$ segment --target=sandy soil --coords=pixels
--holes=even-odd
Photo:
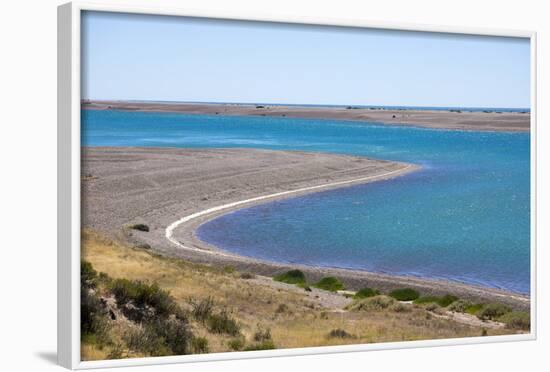
[[[261,116],[330,119],[347,120],[382,123],[388,125],[411,125],[431,128],[471,130],[482,131],[530,131],[530,112],[521,113],[491,112],[473,112],[410,110],[389,110],[362,108],[330,107],[288,106],[251,105],[245,104],[214,104],[192,103],[144,103],[117,101],[85,101],[82,105],[82,109],[92,109],[103,110],[110,109],[134,111],[177,112],[194,114]]]
[[[271,276],[292,268],[302,268],[311,282],[332,274],[342,279],[348,289],[358,289],[366,286],[378,288],[384,291],[406,286],[416,288],[424,294],[442,295],[450,292],[462,298],[483,302],[494,301],[504,302],[517,309],[528,309],[529,297],[498,290],[445,281],[393,276],[350,270],[321,268],[298,265],[290,266],[230,255],[215,254],[220,251],[196,239],[193,233],[197,226],[218,214],[214,213],[178,227],[173,236],[185,246],[197,248],[197,250],[182,249],[166,240],[165,228],[183,216],[228,203],[289,190],[373,176],[384,178],[384,174],[397,171],[409,172],[415,169],[407,164],[338,155],[297,152],[235,149],[83,148],[82,165],[82,223],[84,227],[94,229],[129,242],[137,246],[148,245],[160,253],[197,262],[219,265],[230,265],[241,271],[249,271],[259,275]],[[145,222],[150,228],[149,233],[131,230],[124,226]]]

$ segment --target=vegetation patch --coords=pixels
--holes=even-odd
[[[129,226],[130,229],[136,230],[144,232],[149,232],[150,230],[149,226],[145,224],[139,223],[138,224],[134,224]]]
[[[354,296],[352,297],[355,299],[362,299],[376,296],[380,294],[380,293],[378,290],[370,288],[366,287],[368,288],[363,288],[356,292]]]
[[[340,280],[335,277],[325,277],[315,284],[314,283],[314,287],[325,290],[335,292],[339,290],[343,290],[344,289],[344,285]]]
[[[372,297],[355,301],[351,304],[347,306],[347,309],[351,311],[379,311],[384,310],[395,304],[395,299],[382,295]]]
[[[465,313],[472,314],[470,315],[475,315],[485,306],[483,303],[479,303],[477,304],[471,304],[465,308]]]
[[[468,308],[472,306],[471,302],[464,300],[460,299],[455,301],[448,306],[448,310],[461,313],[465,313]]]
[[[409,288],[403,288],[401,289],[397,289],[391,292],[390,292],[389,296],[399,301],[413,301],[419,298],[419,294],[416,290]]]
[[[521,311],[512,311],[500,316],[497,320],[500,322],[504,323],[508,329],[512,329],[529,331],[531,327],[530,316],[529,312]]]
[[[304,285],[305,287],[306,282],[306,278],[304,273],[300,270],[294,269],[296,270],[291,270],[284,273],[278,275],[273,278],[276,282],[277,281],[289,284]]]
[[[328,335],[329,338],[338,338],[345,339],[354,338],[353,335],[342,329],[338,328],[330,331]]]
[[[209,331],[214,333],[221,334],[227,334],[232,336],[236,336],[240,334],[240,327],[235,319],[232,318],[226,309],[222,309],[222,311],[217,314],[211,314],[207,320],[207,324]]]
[[[476,314],[480,319],[485,320],[495,320],[500,317],[512,311],[506,306],[502,304],[496,303],[491,303],[483,306]]]
[[[446,295],[441,297],[435,296],[423,296],[418,298],[413,301],[416,304],[427,304],[434,303],[442,307],[446,307],[458,300],[458,297],[448,294]]]

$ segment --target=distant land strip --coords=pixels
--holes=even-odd
[[[218,103],[188,103],[150,102],[82,100],[82,109],[97,110],[114,110],[148,112],[165,112],[195,114],[238,116],[280,117],[316,119],[349,120],[353,121],[377,123],[388,125],[413,126],[437,129],[469,130],[474,131],[499,131],[526,132],[530,131],[530,111],[511,112],[488,109],[484,111],[471,111],[457,109],[441,110],[399,109],[391,109],[357,106],[309,106],[253,104]]]

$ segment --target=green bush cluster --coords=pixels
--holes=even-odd
[[[526,330],[530,330],[531,325],[530,318],[530,313],[523,311],[511,311],[499,317],[497,320],[505,324],[507,328],[511,329]]]
[[[219,313],[210,315],[207,320],[207,325],[210,332],[221,334],[227,334],[232,336],[236,336],[240,334],[240,327],[236,320],[232,318],[226,309],[222,309]]]
[[[403,288],[401,289],[397,289],[390,292],[389,296],[399,301],[412,301],[418,299],[420,295],[419,294],[416,290],[409,288]]]
[[[295,269],[297,270],[291,270],[284,273],[278,275],[273,278],[276,281],[283,282],[288,284],[305,285],[306,283],[306,278],[304,273],[300,270]]]
[[[376,296],[380,294],[380,293],[378,290],[370,288],[366,287],[368,288],[363,288],[356,292],[354,296],[352,297],[355,299],[362,299]]]
[[[325,277],[321,279],[321,280],[314,284],[314,287],[325,290],[335,292],[339,290],[343,290],[344,288],[344,284],[338,279],[334,277]]]
[[[446,295],[441,297],[435,296],[423,296],[418,298],[413,301],[416,304],[425,304],[434,303],[442,307],[446,307],[458,300],[458,297],[448,294]]]
[[[352,303],[353,304],[348,305],[347,309],[353,311],[378,311],[386,309],[395,304],[395,299],[384,295],[379,295],[373,297],[357,300]]]
[[[169,292],[162,289],[156,283],[150,284],[139,281],[131,281],[127,279],[114,279],[110,285],[110,290],[115,297],[118,305],[122,305],[131,304],[138,308],[137,311],[129,310],[128,315],[134,320],[141,321],[143,316],[147,316],[147,313],[142,310],[146,308],[154,309],[154,315],[163,317],[175,313],[178,306],[169,294]]]

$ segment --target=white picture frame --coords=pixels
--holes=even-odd
[[[536,131],[536,31],[525,31],[461,28],[443,26],[372,22],[367,20],[347,20],[311,18],[306,16],[276,17],[254,13],[247,14],[210,11],[201,11],[153,6],[113,5],[75,1],[58,7],[58,361],[60,365],[72,369],[83,369],[224,360],[336,353],[483,343],[534,340],[537,334],[536,261]],[[80,44],[81,38],[80,19],[82,11],[98,11],[241,20],[355,27],[481,35],[519,37],[529,38],[531,43],[531,314],[532,323],[530,334],[420,341],[412,341],[343,346],[317,347],[277,350],[224,353],[116,360],[80,361],[80,232],[80,113],[81,107],[80,84]]]

